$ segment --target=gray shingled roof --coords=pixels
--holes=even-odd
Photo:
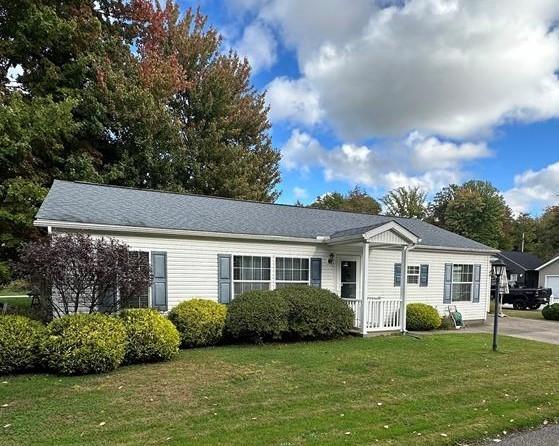
[[[507,263],[511,262],[516,265],[509,269],[517,269],[519,265],[525,270],[534,270],[544,263],[542,260],[533,254],[524,252],[514,251],[502,251],[499,256]]]
[[[421,245],[479,250],[491,249],[484,245],[416,219],[412,219],[325,210],[185,194],[181,194],[57,180],[52,186],[37,215],[37,219],[84,223],[224,233],[313,238],[344,232],[355,233],[356,228],[372,227],[391,221],[395,221],[422,239]]]

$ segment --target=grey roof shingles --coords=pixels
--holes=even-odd
[[[340,233],[354,233],[356,228],[370,228],[391,221],[395,221],[422,239],[421,244],[432,246],[486,251],[492,249],[482,244],[416,219],[412,219],[298,207],[187,194],[183,194],[56,180],[53,184],[37,215],[37,219],[69,222],[141,227],[223,233],[312,238]]]
[[[524,252],[516,251],[501,251],[500,256],[506,261],[510,261],[526,270],[534,270],[544,263],[540,258],[533,254]]]

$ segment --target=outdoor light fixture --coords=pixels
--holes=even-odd
[[[328,263],[331,264],[333,263],[335,258],[335,254],[334,253],[330,253],[329,257],[328,258]]]
[[[492,274],[495,279],[495,289],[494,296],[495,300],[494,317],[493,342],[493,351],[497,351],[497,345],[498,323],[498,316],[500,312],[500,289],[501,285],[500,283],[501,277],[506,276],[506,265],[500,260],[496,260],[498,261],[492,262]]]

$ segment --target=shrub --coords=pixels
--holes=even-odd
[[[441,323],[439,327],[439,329],[444,330],[450,330],[455,328],[454,322],[450,316],[445,316],[441,318]]]
[[[178,353],[178,349],[180,342],[180,337],[178,332],[174,325],[157,311],[153,309],[142,308],[144,309],[130,309],[122,311],[119,316],[124,324],[127,336],[126,351],[124,359],[124,363],[134,363],[153,362],[169,360]]]
[[[45,333],[45,327],[40,323],[23,316],[15,315],[5,315],[0,317],[0,374],[5,374],[30,370],[39,365],[39,348],[40,342]]]
[[[229,306],[226,319],[225,330],[228,336],[234,340],[245,341],[259,343],[269,340],[279,340],[288,330],[288,318],[289,308],[285,299],[269,291],[255,291],[246,292],[235,298]]]
[[[118,367],[124,359],[126,348],[126,332],[122,321],[117,318],[98,313],[84,314],[67,315],[54,320],[47,326],[47,335],[41,347],[46,367],[58,373],[67,375],[76,374],[101,373],[109,371]]]
[[[542,311],[542,313],[543,317],[547,320],[559,320],[559,303],[555,303],[555,304],[545,306]]]
[[[181,345],[184,347],[197,347],[215,345],[221,341],[225,324],[227,309],[225,305],[205,299],[193,299],[182,302],[171,310],[168,317],[177,328],[181,337]]]
[[[346,335],[353,326],[354,315],[352,310],[335,294],[328,290],[306,286],[293,286],[276,289],[273,294],[286,300],[289,309],[288,318],[289,331],[288,336],[292,339],[330,339]]]
[[[406,328],[409,330],[426,331],[438,328],[441,324],[441,318],[436,309],[428,305],[420,303],[415,303],[407,305]]]
[[[0,286],[3,286],[9,283],[12,275],[11,269],[7,261],[1,261],[0,264]]]

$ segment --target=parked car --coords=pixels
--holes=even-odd
[[[515,310],[536,310],[542,305],[549,304],[552,291],[550,288],[511,288],[508,294],[503,295],[502,304],[512,304]]]

